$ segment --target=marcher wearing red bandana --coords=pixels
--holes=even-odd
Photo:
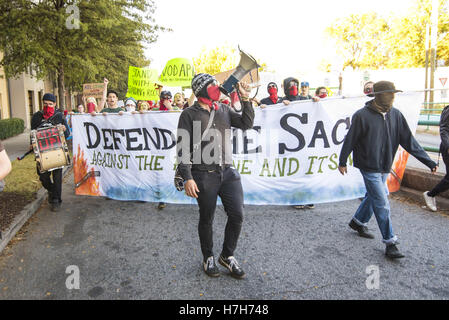
[[[43,109],[43,117],[46,121],[47,120],[54,115],[55,111],[55,109],[54,107],[44,106]]]
[[[303,100],[301,96],[299,94],[299,81],[295,78],[291,77],[287,77],[289,78],[284,79],[283,84],[284,92],[285,96],[283,97],[283,101],[285,100],[292,101]]]
[[[281,99],[278,95],[278,88],[276,84],[277,83],[271,82],[267,85],[267,91],[269,95],[269,96],[265,98],[260,101],[260,105],[272,105],[283,102],[282,101],[282,97]]]
[[[65,132],[64,132],[66,139],[70,134],[70,130],[62,112],[56,108],[56,97],[52,94],[48,93],[43,96],[43,102],[44,106],[42,111],[39,111],[33,114],[31,121],[31,130],[35,130],[43,127],[61,124],[65,126]],[[52,211],[59,211],[61,205],[62,183],[62,169],[56,169],[50,172],[40,173],[39,169],[37,172],[44,188],[49,192],[48,202],[50,203],[50,207]]]
[[[198,231],[203,259],[203,269],[206,274],[212,277],[218,277],[220,273],[216,265],[213,250],[213,222],[218,195],[220,197],[226,212],[228,220],[225,230],[223,248],[218,262],[229,269],[234,278],[243,278],[245,273],[239,265],[234,254],[241,231],[243,220],[243,190],[239,173],[232,166],[232,149],[230,135],[232,126],[246,131],[254,126],[254,109],[249,99],[247,86],[239,84],[242,107],[241,113],[234,111],[232,107],[224,104],[214,107],[220,97],[220,90],[215,78],[209,74],[201,73],[195,76],[192,81],[192,89],[198,101],[181,113],[178,124],[177,154],[179,172],[183,179],[186,195],[196,199],[199,207],[199,216]],[[210,127],[209,132],[201,143],[200,141],[209,123]],[[196,150],[193,145],[199,142],[200,147]],[[195,124],[199,124],[200,130],[194,130]]]

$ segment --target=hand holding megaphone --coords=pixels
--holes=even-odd
[[[250,94],[251,90],[250,86],[247,83],[243,82],[238,82],[237,84],[237,88],[239,91],[240,95],[242,99],[248,99]]]

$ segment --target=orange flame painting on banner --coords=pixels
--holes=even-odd
[[[74,178],[75,184],[83,180],[83,178],[88,174],[89,168],[87,164],[87,160],[84,157],[84,151],[80,149],[80,145],[78,145],[78,152],[73,161],[74,165]],[[76,195],[85,195],[98,196],[100,195],[99,184],[94,174],[93,174],[77,188],[75,187]],[[92,173],[94,172],[94,168],[89,169]]]
[[[409,155],[410,154],[400,147],[398,151],[397,156],[394,162],[391,170],[395,173],[397,177],[391,173],[388,176],[387,180],[387,184],[389,192],[395,192],[399,191],[401,182],[404,175],[405,170],[407,162]]]

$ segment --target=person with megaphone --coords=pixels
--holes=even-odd
[[[219,263],[229,270],[232,276],[239,279],[244,277],[245,273],[234,256],[242,226],[243,218],[243,190],[239,173],[232,166],[231,127],[247,130],[253,128],[254,118],[254,110],[249,98],[250,89],[247,84],[238,82],[235,86],[240,95],[242,106],[242,112],[238,113],[228,105],[219,103],[221,88],[214,76],[204,73],[199,73],[192,80],[192,91],[198,99],[193,105],[182,112],[178,122],[177,141],[178,168],[184,182],[185,195],[197,199],[200,214],[198,228],[201,249],[203,256],[203,269],[208,276],[217,277],[220,273],[216,264],[213,249],[213,223],[217,197],[220,196],[225,211],[228,217],[225,231],[223,247],[219,259]]]

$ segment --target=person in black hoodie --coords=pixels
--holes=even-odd
[[[299,94],[299,83],[298,79],[291,77],[289,77],[285,79],[284,78],[283,85],[285,95],[282,101],[285,105],[289,105],[291,101],[309,100],[307,96],[303,96]],[[303,209],[306,207],[310,209],[312,209],[316,206],[313,204],[308,204],[304,205],[300,204],[302,205],[294,205],[293,207],[297,209]],[[312,97],[313,101],[316,102],[320,100],[318,97]]]
[[[54,95],[50,93],[46,93],[43,97],[43,111],[39,111],[33,114],[31,122],[31,130],[35,130],[47,126],[54,126],[58,124],[64,125],[65,130],[64,132],[66,139],[69,135],[69,128],[62,112],[56,108],[56,99]],[[48,201],[52,211],[59,211],[62,203],[61,195],[62,191],[62,169],[55,169],[50,172],[40,173],[38,169],[37,172],[44,188],[49,192]]]
[[[437,164],[433,161],[429,157],[413,136],[405,118],[399,110],[393,107],[395,93],[401,91],[395,89],[393,82],[381,81],[373,85],[375,98],[367,102],[364,108],[360,109],[353,115],[350,127],[341,150],[338,169],[342,175],[347,173],[346,161],[351,152],[353,152],[354,166],[359,169],[363,177],[367,192],[363,200],[349,224],[350,228],[358,232],[359,236],[367,238],[374,238],[373,234],[369,233],[367,224],[374,213],[386,247],[385,255],[390,258],[401,258],[405,256],[397,249],[397,237],[393,231],[388,198],[388,189],[386,185],[386,181],[399,145],[421,162],[430,168],[432,173],[436,172]]]
[[[298,79],[291,77],[289,77],[285,79],[284,78],[283,85],[285,95],[283,99],[284,104],[288,105],[291,101],[309,100],[309,97],[300,95],[299,92],[299,83]],[[312,97],[313,102],[317,102],[320,100],[319,97]]]
[[[446,174],[440,182],[430,191],[425,191],[423,194],[424,199],[428,208],[432,211],[437,211],[436,202],[436,196],[441,193],[447,191],[449,188],[449,105],[443,109],[441,114],[439,128],[440,126],[440,137],[441,139],[440,150],[446,169]]]

